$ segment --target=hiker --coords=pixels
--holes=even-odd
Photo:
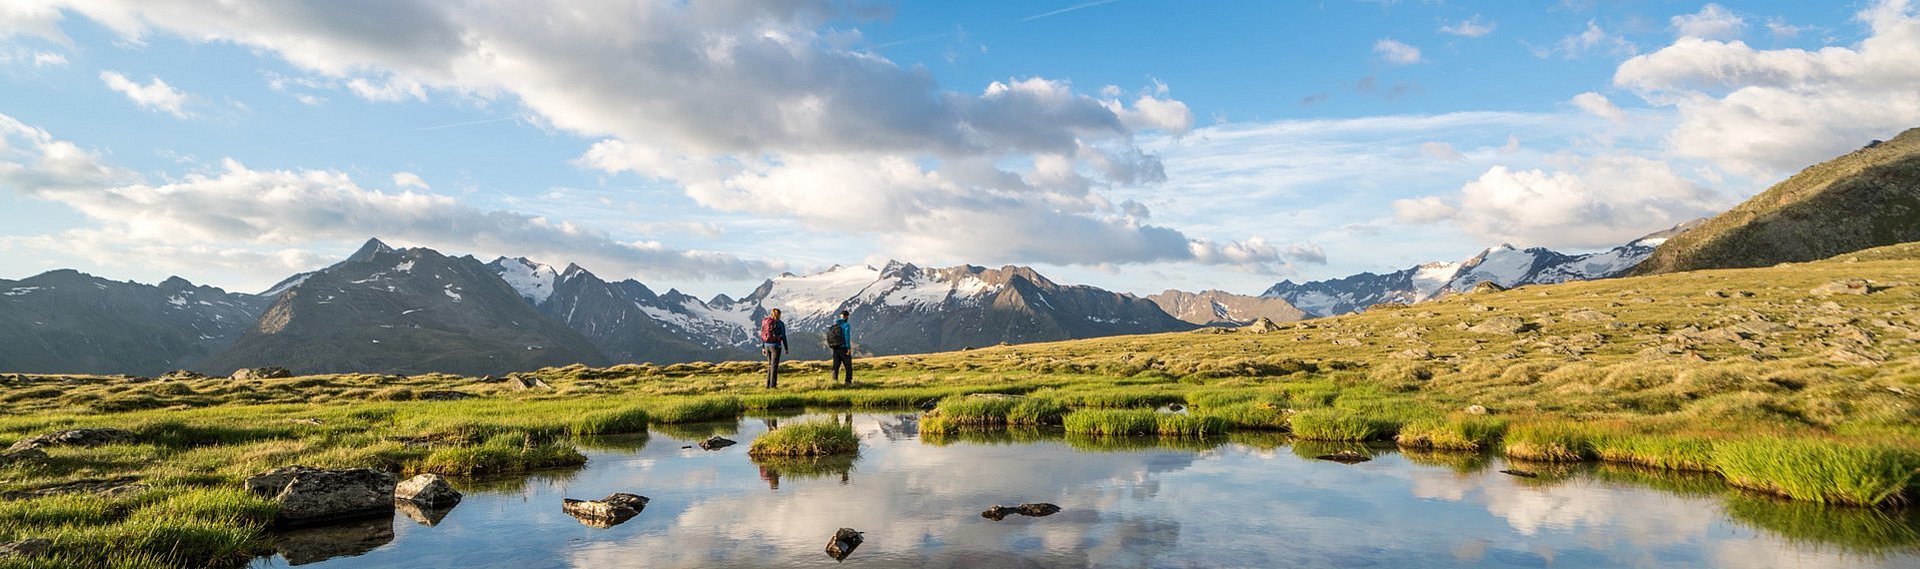
[[[785,324],[781,320],[781,310],[776,308],[771,310],[768,316],[762,320],[760,327],[760,338],[763,344],[762,353],[768,357],[768,366],[766,387],[770,389],[777,388],[778,378],[778,369],[781,356],[787,351],[787,340]]]
[[[845,385],[853,385],[853,371],[851,351],[851,333],[849,320],[850,312],[846,310],[840,310],[838,317],[827,331],[825,340],[831,354],[830,383],[839,379],[840,369],[844,366],[846,373]]]

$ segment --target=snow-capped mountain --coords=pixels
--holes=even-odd
[[[1548,284],[1622,276],[1650,255],[1660,243],[1701,222],[1696,220],[1642,237],[1626,244],[1605,251],[1570,255],[1539,247],[1519,249],[1507,244],[1488,249],[1462,262],[1440,262],[1428,263],[1386,274],[1362,273],[1337,279],[1298,283],[1289,280],[1278,283],[1263,293],[1264,297],[1284,299],[1315,318],[1357,312],[1375,304],[1390,302],[1413,303],[1470,290],[1480,283],[1490,282],[1506,288],[1536,284]]]
[[[693,361],[739,359],[749,355],[731,335],[714,336],[715,327],[686,325],[696,319],[667,317],[672,311],[661,298],[640,282],[631,279],[609,283],[576,264],[559,271],[524,258],[508,259],[503,257],[488,263],[488,267],[542,314],[581,334],[612,361],[670,363]]]
[[[1174,290],[1167,291],[1146,297],[1170,315],[1193,324],[1224,326],[1237,326],[1250,324],[1262,318],[1275,322],[1287,322],[1306,318],[1306,313],[1282,298],[1240,295],[1217,290],[1209,290],[1197,293]]]
[[[427,248],[394,249],[375,239],[340,263],[289,281],[251,329],[228,349],[198,366],[198,371],[224,374],[238,368],[275,365],[306,373],[362,371],[396,373],[442,372],[484,374],[576,363],[603,365],[609,362],[587,339],[539,313],[490,268],[471,257],[449,257]]]
[[[112,281],[71,270],[56,270],[16,281],[0,279],[0,370],[15,372],[155,374],[195,365],[233,343],[257,318],[268,302],[266,298],[197,285],[175,276],[155,285]]]

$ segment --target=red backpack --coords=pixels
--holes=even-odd
[[[774,328],[777,321],[770,317],[762,319],[760,330],[760,338],[763,343],[776,343],[781,340],[776,336]]]

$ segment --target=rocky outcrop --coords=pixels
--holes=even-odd
[[[421,474],[396,485],[393,495],[393,499],[413,503],[430,508],[448,508],[460,502],[463,496],[443,477],[437,474]]]
[[[1811,289],[1810,294],[1821,296],[1828,296],[1841,294],[1848,295],[1865,295],[1874,291],[1869,282],[1863,279],[1849,279],[1838,281],[1830,282]]]
[[[88,447],[112,444],[128,444],[135,441],[135,435],[127,430],[108,428],[85,428],[60,431],[28,438],[15,442],[7,451],[16,451],[48,447],[67,446]]]
[[[265,367],[244,368],[236,370],[230,375],[230,379],[239,380],[251,380],[292,377],[292,372],[286,368],[274,366],[263,366]]]
[[[839,528],[831,539],[826,548],[826,554],[838,561],[843,560],[851,554],[864,540],[862,533],[850,528]]]
[[[388,473],[367,469],[326,470],[296,465],[278,468],[250,477],[246,482],[246,488],[254,494],[273,499],[281,507],[275,523],[286,526],[308,525],[390,512],[397,484],[396,477]]]
[[[600,500],[563,499],[563,511],[587,526],[605,528],[620,524],[640,513],[650,500],[646,497],[628,493],[614,493]]]

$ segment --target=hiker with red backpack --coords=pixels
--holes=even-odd
[[[762,352],[768,359],[768,367],[766,387],[770,389],[777,388],[778,378],[778,369],[781,356],[787,351],[787,340],[785,323],[781,321],[781,309],[775,308],[760,322],[760,339],[763,345]]]

